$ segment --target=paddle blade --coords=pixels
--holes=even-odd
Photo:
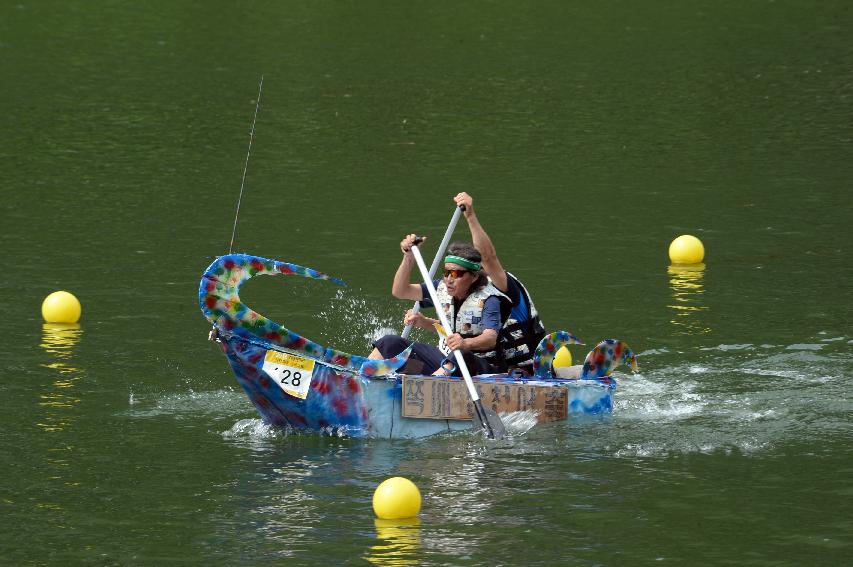
[[[479,398],[474,404],[476,414],[473,420],[473,428],[478,429],[482,429],[490,439],[500,440],[506,437],[506,429],[502,421],[496,412],[490,408],[483,406],[482,402]]]

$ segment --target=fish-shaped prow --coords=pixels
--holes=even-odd
[[[534,353],[533,364],[534,376],[541,378],[549,378],[553,377],[552,363],[557,352],[562,346],[570,344],[585,344],[581,340],[572,333],[568,331],[557,331],[545,336],[538,345]]]
[[[638,371],[637,356],[625,342],[617,339],[604,339],[586,356],[581,372],[580,379],[596,380],[608,384],[614,382],[610,376],[613,370],[622,362],[630,366],[633,372]]]
[[[239,291],[242,284],[256,275],[290,275],[329,281],[338,285],[347,286],[342,280],[303,266],[244,254],[230,254],[218,258],[206,269],[202,277],[199,290],[199,302],[203,314],[219,331],[236,336],[257,344],[279,347],[321,362],[340,367],[368,376],[378,376],[387,374],[401,367],[406,361],[411,351],[411,347],[391,359],[375,360],[325,347],[284,327],[253,310],[240,300]]]

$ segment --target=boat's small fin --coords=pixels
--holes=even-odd
[[[632,371],[636,372],[638,368],[636,355],[626,343],[617,339],[605,339],[598,344],[585,358],[580,378],[583,379],[596,380],[606,383],[612,383],[611,373],[622,362],[631,366]]]
[[[565,345],[572,344],[585,344],[581,340],[572,333],[568,331],[558,331],[545,336],[540,342],[535,351],[533,361],[533,367],[534,375],[540,378],[549,378],[553,377],[553,372],[552,365],[554,357],[559,348]]]
[[[407,361],[412,351],[413,345],[411,345],[395,357],[389,359],[377,360],[366,359],[361,365],[359,373],[368,377],[386,375],[401,368]]]

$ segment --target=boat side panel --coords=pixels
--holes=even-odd
[[[369,411],[370,436],[380,438],[418,438],[449,431],[448,420],[431,420],[403,418],[401,409],[402,387],[400,378],[371,379],[365,391],[365,398]]]
[[[568,409],[569,416],[590,415],[608,414],[612,412],[613,402],[613,394],[615,387],[596,383],[585,383],[582,381],[567,385],[569,390]]]
[[[322,364],[316,364],[308,394],[305,400],[287,394],[262,369],[267,349],[236,338],[222,338],[223,349],[239,382],[264,420],[275,425],[288,425],[298,429],[323,430],[343,430],[350,436],[365,436],[368,430],[368,412],[364,394],[367,379],[346,371],[339,371]]]

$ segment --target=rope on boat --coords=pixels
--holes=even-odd
[[[263,82],[263,74],[260,80],[257,99],[256,100],[256,106],[252,123],[247,153],[241,182],[240,191],[237,204],[231,240],[229,246],[229,254],[233,252],[233,246],[235,238],[239,212],[242,199],[252,145],[254,137],[255,127],[261,95]]]
[[[234,222],[228,252],[230,255],[233,251],[233,247],[236,235],[236,231],[241,203],[245,185],[245,181],[254,137],[256,123],[262,91],[264,76],[262,75],[259,82],[258,95],[256,99],[256,106],[251,127],[247,153],[242,176],[240,190],[237,203]],[[208,335],[208,341],[219,341],[219,333],[214,325]]]

